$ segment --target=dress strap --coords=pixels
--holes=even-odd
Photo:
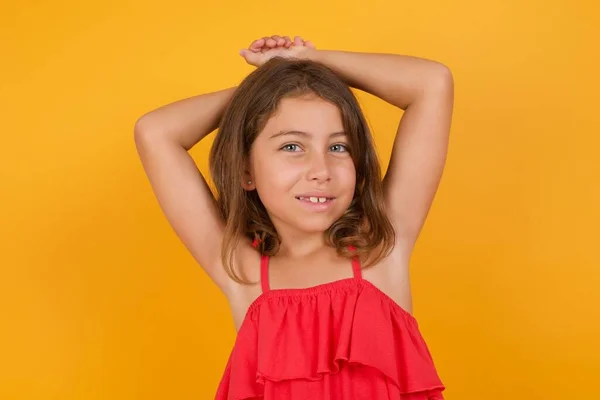
[[[265,255],[261,255],[261,282],[262,292],[264,293],[270,290],[269,283],[269,275],[268,271],[269,267],[269,256]]]
[[[360,262],[358,256],[353,256],[352,259],[352,264],[353,274],[354,278],[361,279],[362,279],[362,270]],[[353,246],[349,246],[349,250],[352,252],[356,251],[356,248]]]
[[[268,271],[269,267],[269,256],[261,254],[261,264],[260,269],[261,279],[260,277],[262,292],[264,293],[270,290],[269,283],[269,275]],[[256,238],[253,241],[252,246],[257,249],[260,242],[260,239]]]

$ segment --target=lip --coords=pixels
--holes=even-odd
[[[297,201],[299,201],[300,205],[307,210],[313,212],[322,212],[326,211],[331,207],[335,200],[335,197],[328,194],[322,193],[306,193],[308,194],[303,194],[295,197]],[[320,203],[314,203],[307,200],[309,197],[323,197],[327,198],[327,201]]]
[[[331,194],[323,192],[309,192],[311,193],[305,193],[294,196],[297,198],[300,197],[319,197],[334,198],[336,197]]]

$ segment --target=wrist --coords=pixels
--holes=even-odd
[[[301,54],[301,58],[304,59],[311,61],[321,62],[321,51],[318,50],[313,48],[307,47],[306,47],[304,51]]]

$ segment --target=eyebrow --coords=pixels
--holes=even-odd
[[[288,131],[281,131],[271,136],[270,139],[273,139],[281,136],[292,135],[299,136],[310,137],[313,135],[307,132],[295,130],[290,130]],[[339,131],[341,132],[335,132],[330,134],[329,137],[347,136],[345,132],[343,131]]]

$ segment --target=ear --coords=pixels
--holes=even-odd
[[[252,191],[256,189],[256,187],[253,179],[252,178],[251,174],[247,172],[246,171],[243,175],[242,187],[247,191]]]

